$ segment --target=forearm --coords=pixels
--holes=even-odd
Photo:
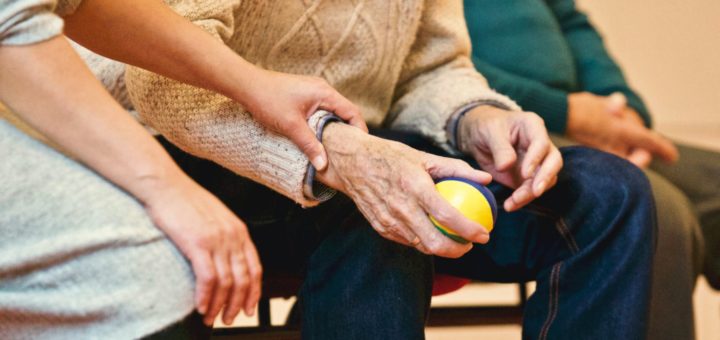
[[[74,40],[101,55],[149,70],[172,79],[220,93],[244,104],[245,93],[249,90],[248,79],[253,79],[259,70],[222,43],[219,32],[211,32],[215,37],[174,12],[160,0],[129,0],[125,1],[105,0],[85,0],[72,15],[66,17],[66,34]]]
[[[156,141],[109,96],[61,36],[38,44],[25,46],[0,47],[0,99],[27,123],[73,156],[125,190],[142,200],[148,195],[150,187],[171,176],[177,175],[180,171]]]

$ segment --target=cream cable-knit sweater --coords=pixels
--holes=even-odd
[[[490,90],[484,78],[474,70],[469,57],[470,45],[464,19],[461,0],[343,0],[329,1],[313,0],[277,1],[247,0],[165,0],[177,11],[229,46],[250,62],[265,68],[283,72],[324,77],[337,90],[360,107],[368,124],[421,133],[449,149],[445,127],[449,116],[471,103],[488,103],[510,109],[520,109],[511,100]],[[239,104],[216,93],[183,84],[138,68],[128,67],[126,81],[131,98],[143,121],[189,153],[215,161],[241,175],[259,182],[307,206],[318,204],[318,199],[303,195],[303,180],[307,172],[308,160],[292,143],[260,126]],[[310,119],[311,128],[318,119],[314,117]]]

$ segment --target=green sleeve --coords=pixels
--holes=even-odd
[[[483,61],[473,55],[472,60],[477,70],[485,76],[492,88],[499,92],[508,96],[522,106],[523,110],[534,112],[542,117],[548,130],[555,133],[564,134],[566,128],[568,107],[567,92],[552,88],[538,81],[513,74],[499,68],[489,63]]]
[[[574,0],[546,0],[557,19],[573,53],[577,69],[579,82],[582,90],[600,95],[608,95],[615,92],[621,92],[627,97],[628,105],[639,113],[647,126],[651,126],[651,117],[642,99],[629,86],[620,68],[608,53],[604,45],[602,38],[589,21],[588,17],[576,8]]]

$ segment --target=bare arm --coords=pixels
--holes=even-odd
[[[0,46],[0,100],[29,124],[79,160],[140,200],[156,223],[191,261],[197,280],[196,304],[200,312],[206,314],[206,321],[212,320],[222,306],[226,305],[225,320],[229,322],[242,307],[250,314],[260,296],[260,264],[244,224],[214,197],[191,180],[177,167],[161,146],[110,97],[62,37],[56,37],[37,44],[21,46]],[[230,287],[219,285],[221,281],[231,283]]]
[[[231,26],[221,30],[211,30],[220,21],[232,21],[232,7],[224,8],[215,14],[223,18],[209,17],[200,19],[196,23],[207,30],[202,29],[174,12],[160,0],[84,0],[74,13],[66,18],[66,34],[77,42],[101,55],[130,64],[179,81],[219,93],[237,102],[250,112],[253,118],[265,126],[289,138],[303,151],[317,168],[324,169],[326,162],[324,150],[309,128],[301,128],[307,118],[318,109],[330,110],[352,124],[365,129],[364,123],[358,109],[324,82],[310,81],[310,77],[287,76],[261,69],[246,61],[222,42],[226,38],[223,34],[233,31]],[[295,88],[313,89],[299,94],[290,92]],[[290,89],[285,91],[268,91],[268,89]],[[269,96],[270,92],[282,94]]]
[[[142,200],[147,195],[141,183],[144,179],[159,178],[178,170],[166,153],[141,126],[117,104],[95,79],[66,41],[58,37],[45,42],[28,46],[4,46],[0,48],[0,99],[32,126],[78,159]]]

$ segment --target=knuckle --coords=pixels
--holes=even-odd
[[[215,273],[210,273],[206,275],[203,275],[197,279],[199,280],[201,285],[208,286],[214,286],[217,282],[218,279]]]
[[[222,288],[228,288],[232,286],[233,284],[233,278],[229,275],[224,275],[218,279],[218,286]]]
[[[474,228],[467,233],[468,234],[467,236],[471,239],[475,239],[479,238],[484,235],[485,235],[485,232],[483,230]]]
[[[444,250],[443,243],[439,238],[435,237],[427,242],[425,246],[430,253],[439,255],[443,253]]]
[[[261,280],[263,275],[263,271],[262,267],[258,266],[257,268],[253,269],[250,271],[251,279],[255,281]]]
[[[205,232],[200,235],[194,239],[196,247],[203,249],[211,249],[217,244],[219,239],[217,234],[213,232]]]
[[[239,225],[235,223],[229,223],[224,225],[222,228],[223,237],[228,237],[234,240],[240,235],[239,230]]]
[[[385,213],[377,215],[377,220],[384,228],[388,229],[391,229],[396,223],[395,219],[389,214]]]
[[[433,212],[432,215],[435,219],[445,224],[451,221],[451,214],[445,209],[434,209],[437,210]]]
[[[248,277],[244,276],[243,276],[239,278],[238,278],[236,282],[237,288],[244,290],[248,288],[250,284],[250,281]]]

